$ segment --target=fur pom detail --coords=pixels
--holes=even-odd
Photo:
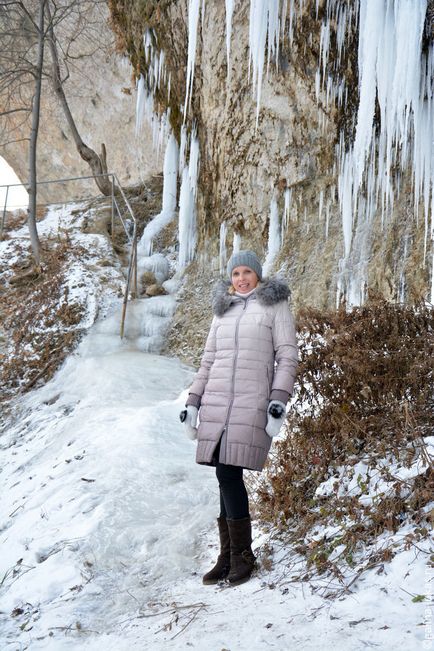
[[[275,277],[273,278],[267,278],[263,280],[263,282],[258,285],[256,292],[257,300],[263,305],[267,306],[275,304],[288,299],[290,296],[290,291],[286,282],[283,278]]]
[[[217,316],[221,316],[225,313],[232,303],[234,299],[232,295],[228,293],[229,288],[231,287],[231,283],[229,281],[219,280],[213,289],[212,298],[212,307],[213,313]]]

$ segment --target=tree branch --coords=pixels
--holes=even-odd
[[[5,111],[0,111],[0,117],[2,117],[6,115],[22,112],[30,113],[30,108],[15,108],[17,109],[12,109]]]
[[[31,139],[29,137],[25,137],[27,138],[24,138],[13,140],[6,142],[2,142],[0,143],[0,147],[5,147],[11,144],[14,144],[20,142],[27,142]]]

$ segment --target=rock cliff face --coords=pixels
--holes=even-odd
[[[252,247],[269,260],[269,271],[282,270],[289,278],[297,304],[334,305],[342,296],[351,303],[363,303],[368,288],[378,290],[391,300],[433,299],[432,193],[434,173],[433,135],[434,109],[433,0],[421,0],[410,14],[405,2],[353,0],[300,0],[224,2],[217,0],[108,0],[118,47],[130,60],[115,53],[104,10],[100,16],[99,45],[90,56],[76,62],[65,89],[84,141],[98,151],[103,141],[107,147],[109,169],[115,171],[124,183],[134,183],[161,169],[165,144],[171,128],[188,163],[198,142],[199,170],[195,194],[197,239],[196,258],[199,267],[215,274],[230,254],[235,236],[239,245]],[[46,93],[43,107],[38,159],[40,179],[88,174],[87,165],[79,158],[57,103]],[[26,178],[27,146],[24,142],[7,146],[1,153],[22,178]],[[95,192],[92,182],[85,188],[70,185],[40,192],[43,199],[60,200]],[[153,121],[153,134],[146,118],[138,139],[134,134],[136,95],[130,74],[141,83],[141,111]],[[158,158],[155,146],[156,133],[160,149]],[[24,126],[17,136],[28,136]]]
[[[92,18],[96,40],[89,43],[89,35],[79,34],[74,44],[75,52],[87,54],[82,58],[74,59],[69,66],[70,77],[65,84],[65,92],[80,134],[85,142],[99,153],[102,142],[106,145],[108,170],[116,173],[123,184],[136,184],[151,174],[161,171],[161,164],[152,144],[152,133],[148,125],[144,126],[139,138],[135,138],[135,93],[131,75],[131,67],[127,58],[115,52],[113,33],[108,25],[108,9],[102,5],[96,7]],[[38,180],[58,179],[90,174],[90,169],[78,154],[61,108],[47,82],[42,97],[40,132],[38,140]],[[28,164],[27,143],[30,127],[28,122],[18,127],[21,117],[20,113],[13,134],[2,134],[2,143],[12,139],[18,141],[0,149],[0,153],[13,168],[22,181],[26,183]],[[50,186],[39,186],[39,201],[60,201],[95,195],[98,191],[93,181],[83,183],[72,183]],[[9,131],[12,125],[8,123]]]
[[[386,131],[386,119],[381,94],[394,73],[390,68],[364,79],[359,74],[365,55],[359,45],[375,49],[379,63],[390,45],[390,55],[399,59],[404,15],[396,2],[396,25],[387,32],[386,3],[379,2],[374,16],[365,16],[366,3],[331,0],[278,3],[281,21],[275,34],[269,9],[277,4],[257,1],[226,3],[215,0],[175,0],[162,2],[111,0],[109,4],[119,41],[129,55],[136,75],[143,74],[157,113],[166,114],[180,143],[184,104],[186,129],[196,129],[200,150],[200,169],[197,193],[198,265],[217,270],[221,224],[225,221],[227,253],[231,252],[233,234],[241,235],[241,245],[254,247],[265,256],[271,219],[283,235],[273,269],[282,269],[290,279],[296,303],[334,305],[339,294],[354,304],[364,300],[367,288],[377,289],[391,300],[412,300],[419,296],[430,297],[432,245],[429,231],[432,218],[419,196],[414,194],[415,180],[411,159],[405,163],[399,125]],[[420,46],[418,68],[423,69],[426,55],[432,47],[431,4],[422,0],[415,49]],[[386,152],[393,161],[386,170],[382,162],[382,139],[395,143]],[[152,69],[164,53],[165,76],[156,81]],[[228,17],[225,8],[233,6],[229,60],[227,53]],[[190,98],[185,102],[188,70],[192,71]],[[415,106],[402,114],[411,122],[418,110]],[[259,25],[269,19],[267,42]],[[262,83],[257,76],[261,69],[261,47],[265,60]],[[418,156],[417,143],[410,146],[414,162]],[[188,26],[198,12],[197,30]],[[364,119],[372,111],[372,121],[367,130]],[[376,25],[383,30],[374,44]],[[373,101],[364,99],[367,92],[373,92]],[[424,186],[429,197],[431,179]],[[260,18],[251,11],[265,11]]]

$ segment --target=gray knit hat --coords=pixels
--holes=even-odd
[[[259,259],[255,252],[251,250],[240,250],[240,251],[233,253],[227,264],[227,272],[230,280],[231,278],[233,269],[239,266],[246,266],[253,270],[257,275],[259,280],[262,281],[262,267]]]

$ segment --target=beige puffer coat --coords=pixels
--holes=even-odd
[[[265,431],[268,404],[272,398],[286,402],[292,391],[296,372],[298,353],[293,319],[288,306],[289,289],[284,281],[274,278],[258,284],[256,290],[246,298],[228,294],[229,283],[220,282],[215,292],[213,302],[214,315],[200,367],[191,386],[187,403],[200,406],[196,462],[203,464],[211,464],[215,448],[221,438],[219,462],[260,471],[264,465],[272,441]]]

